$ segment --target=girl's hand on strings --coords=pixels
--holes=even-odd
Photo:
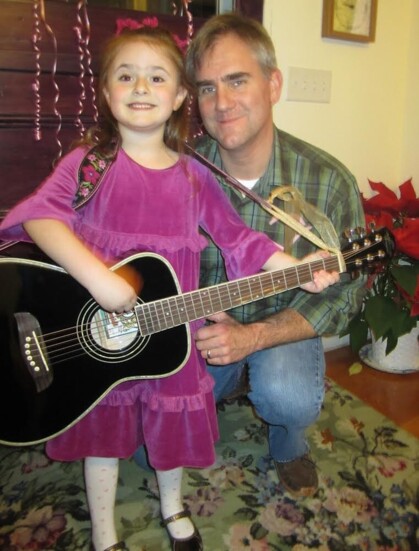
[[[120,313],[127,312],[133,309],[137,302],[137,294],[132,285],[119,275],[111,270],[106,270],[100,278],[96,280],[94,286],[90,291],[91,295],[102,308],[106,311]]]

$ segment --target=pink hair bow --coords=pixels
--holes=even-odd
[[[130,18],[118,18],[116,21],[116,29],[115,34],[118,35],[125,29],[133,30],[138,29],[145,27],[149,27],[154,28],[159,26],[159,22],[157,17],[153,16],[154,17],[147,17],[140,21],[135,20]],[[174,33],[171,33],[176,43],[183,53],[185,51],[188,44],[188,40],[186,39],[184,40],[180,39],[178,35]]]

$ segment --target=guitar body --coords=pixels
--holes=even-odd
[[[144,337],[140,334],[134,313],[121,330],[113,326],[111,315],[101,310],[85,289],[59,267],[42,261],[16,258],[0,258],[0,328],[2,339],[0,354],[0,443],[8,445],[27,445],[43,442],[61,433],[80,419],[116,385],[126,380],[167,377],[182,368],[189,355],[190,349],[189,324],[184,324]],[[179,294],[179,285],[172,267],[162,257],[152,254],[137,254],[116,265],[112,269],[131,268],[140,274],[143,284],[138,303],[146,303]]]
[[[332,271],[359,271],[365,263],[370,267],[375,258],[384,259],[394,249],[394,242],[387,229],[354,239],[351,233],[351,244],[343,254],[346,264],[335,255],[248,277],[181,294],[175,273],[169,262],[157,254],[136,254],[112,267],[131,283],[137,281],[142,287],[134,310],[128,314],[114,315],[103,311],[84,289],[61,268],[38,259],[38,254],[25,258],[0,257],[0,327],[2,342],[0,353],[0,445],[27,445],[46,441],[70,427],[88,412],[116,385],[126,380],[166,377],[181,369],[189,356],[191,344],[189,322],[298,287],[312,280],[312,274],[321,269]]]

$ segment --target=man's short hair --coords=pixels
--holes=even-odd
[[[277,69],[277,64],[274,45],[266,29],[255,19],[235,13],[227,13],[212,17],[204,23],[192,40],[188,48],[186,56],[186,69],[188,78],[191,83],[195,84],[196,80],[195,76],[201,65],[202,58],[207,52],[211,50],[219,39],[228,35],[235,35],[246,44],[253,51],[258,62],[263,72],[267,77],[271,76],[273,70]]]

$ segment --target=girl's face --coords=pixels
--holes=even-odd
[[[186,96],[186,91],[179,85],[178,72],[175,65],[159,46],[152,46],[140,40],[122,46],[110,66],[104,91],[104,95],[111,111],[117,121],[122,137],[125,129],[148,133],[160,132],[163,136],[165,125],[172,113],[180,107]]]

